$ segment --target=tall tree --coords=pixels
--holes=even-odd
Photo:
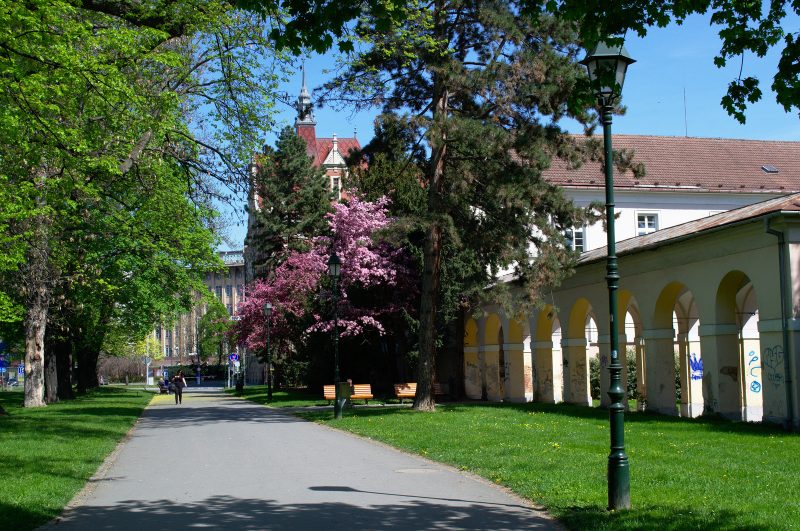
[[[271,107],[263,101],[273,82],[256,74],[266,47],[265,31],[254,20],[235,13],[225,1],[205,2],[202,9],[192,9],[194,2],[162,2],[174,17],[148,16],[128,2],[75,2],[35,0],[27,3],[0,1],[0,132],[5,140],[0,149],[4,161],[3,178],[15,210],[1,221],[9,229],[0,236],[0,244],[11,244],[19,261],[0,263],[5,268],[4,297],[25,308],[26,362],[25,405],[43,406],[43,354],[46,326],[54,294],[70,275],[86,272],[69,266],[79,262],[80,247],[86,242],[70,233],[86,222],[87,213],[113,210],[123,214],[135,210],[119,187],[144,195],[150,193],[151,177],[161,171],[187,184],[181,194],[201,205],[221,193],[219,183],[231,190],[245,189],[244,162],[257,144],[256,124],[269,121],[262,113]],[[151,245],[149,228],[121,215],[124,227],[146,237],[128,249],[131,256]],[[200,112],[219,119],[212,123],[188,122]],[[90,235],[94,238],[105,237],[102,225]],[[177,267],[192,265],[173,255]]]
[[[493,284],[496,292],[511,293],[498,276],[511,268],[529,302],[535,302],[543,285],[554,285],[565,275],[574,256],[563,248],[562,230],[573,225],[580,214],[558,189],[543,181],[541,174],[555,155],[575,162],[579,159],[575,141],[558,127],[559,120],[570,117],[588,124],[592,117],[584,111],[592,101],[585,89],[584,73],[577,61],[582,53],[573,25],[538,14],[528,16],[519,1],[436,0],[429,4],[417,4],[405,22],[385,29],[369,18],[362,19],[355,30],[370,46],[352,57],[349,68],[326,87],[360,106],[383,102],[384,112],[409,113],[412,127],[420,129],[427,154],[423,182],[427,192],[420,315],[417,409],[432,411],[437,321],[441,311],[442,291],[441,281],[443,250],[448,243],[461,248],[462,255],[471,257],[468,267],[473,292]]]
[[[256,262],[258,276],[265,277],[287,258],[289,252],[307,250],[313,237],[320,235],[326,226],[325,215],[330,209],[332,196],[328,188],[324,169],[315,166],[308,154],[306,144],[289,126],[281,131],[274,149],[267,147],[257,159],[257,171],[254,185],[260,204],[256,214],[258,227],[256,240],[248,243],[257,249],[259,258]]]

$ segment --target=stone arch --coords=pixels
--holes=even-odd
[[[644,355],[645,361],[647,406],[648,410],[671,415],[677,415],[675,380],[676,335],[675,328],[676,309],[679,314],[689,305],[693,304],[693,294],[682,282],[673,281],[663,287],[657,298],[652,319],[653,329],[643,331],[645,344]],[[682,396],[686,391],[682,385]],[[678,351],[682,347],[678,343]]]
[[[503,386],[503,399],[514,402],[527,402],[533,400],[534,392],[534,383],[535,365],[532,358],[530,330],[528,320],[521,315],[507,320],[505,324],[506,333],[505,342],[502,346],[505,380]]]
[[[748,421],[763,421],[763,364],[760,346],[759,319],[759,313],[758,300],[755,288],[752,282],[748,282],[739,291],[736,296],[737,316],[737,323],[740,329],[740,340],[742,371],[743,420]],[[768,395],[772,390],[766,389]]]
[[[534,400],[547,403],[555,403],[563,401],[563,363],[561,345],[561,327],[557,312],[554,306],[547,304],[537,313],[532,321],[533,335],[531,346],[535,368],[535,389]]]
[[[762,394],[764,390],[760,377],[760,370],[753,370],[750,375],[745,368],[749,363],[753,368],[761,369],[757,328],[753,337],[746,337],[743,328],[746,324],[751,324],[751,317],[744,318],[744,305],[750,305],[753,309],[753,314],[757,314],[757,302],[752,284],[748,276],[742,271],[734,270],[728,272],[720,281],[717,290],[714,308],[715,312],[715,320],[712,337],[715,349],[717,374],[716,389],[719,413],[731,419],[740,420],[757,417],[759,421],[763,417]],[[753,409],[748,410],[748,398]],[[751,389],[758,389],[757,393]]]
[[[587,321],[592,312],[592,306],[586,298],[579,298],[573,304],[570,310],[567,323],[567,337],[561,339],[564,362],[564,400],[571,403],[590,406],[592,404],[589,385],[589,365],[587,349],[586,328]]]

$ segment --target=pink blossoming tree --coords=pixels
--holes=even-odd
[[[266,319],[263,309],[267,301],[274,306],[269,324],[273,351],[288,353],[301,347],[308,334],[333,331],[331,282],[327,274],[327,261],[333,249],[342,261],[338,301],[339,327],[341,337],[353,337],[376,333],[382,335],[388,332],[387,326],[405,312],[412,313],[415,308],[418,289],[408,253],[379,238],[378,233],[393,221],[387,214],[388,199],[382,198],[374,202],[363,201],[354,193],[347,203],[337,203],[328,217],[330,236],[315,238],[311,251],[291,253],[285,262],[279,265],[268,279],[256,281],[248,286],[246,297],[238,309],[239,320],[232,332],[240,343],[257,352],[264,351],[266,340]]]

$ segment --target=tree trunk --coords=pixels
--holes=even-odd
[[[56,347],[56,356],[58,383],[58,397],[62,400],[69,400],[74,399],[74,395],[72,387],[72,342],[60,342]]]
[[[49,404],[55,403],[59,400],[58,391],[58,376],[57,361],[56,342],[51,340],[47,344],[45,348],[44,373],[45,391],[45,402]]]
[[[432,143],[431,173],[429,177],[428,208],[429,223],[423,248],[423,266],[419,332],[419,358],[417,370],[417,389],[413,408],[422,411],[433,411],[435,407],[433,384],[435,375],[436,339],[436,318],[439,300],[442,246],[442,221],[440,217],[443,210],[441,195],[443,191],[447,135],[445,127],[448,109],[448,93],[443,84],[441,75],[434,74],[434,109],[433,122],[438,136]]]
[[[46,405],[44,398],[44,366],[43,362],[44,346],[44,340],[47,318],[47,307],[48,289],[43,282],[34,296],[30,297],[31,302],[24,323],[26,339],[25,362],[24,407],[42,407]]]

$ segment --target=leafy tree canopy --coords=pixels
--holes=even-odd
[[[788,14],[800,15],[800,1],[772,0],[768,2],[729,0],[686,0],[672,1],[650,0],[617,0],[600,2],[589,0],[549,0],[545,2],[535,0],[526,2],[528,10],[537,11],[543,6],[559,16],[577,21],[586,47],[590,49],[600,40],[608,40],[609,36],[620,38],[628,31],[633,31],[644,37],[651,26],[665,27],[671,22],[681,23],[692,14],[711,13],[711,24],[718,25],[722,45],[713,63],[722,68],[730,61],[748,52],[763,58],[771,46],[782,45],[781,57],[771,87],[776,94],[776,100],[788,112],[800,109],[800,39],[797,32],[786,29]],[[758,78],[740,75],[729,83],[727,93],[721,100],[723,108],[740,122],[744,124],[747,105],[761,99],[762,92]]]

